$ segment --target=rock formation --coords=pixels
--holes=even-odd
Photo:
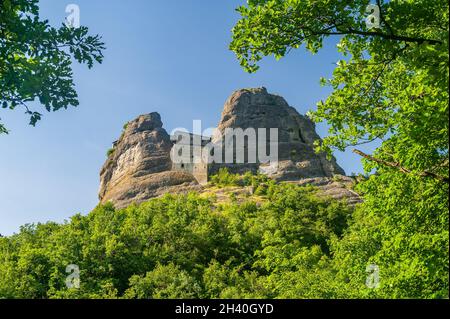
[[[278,152],[279,165],[277,170],[273,173],[266,173],[271,177],[281,181],[297,180],[302,178],[325,177],[331,177],[336,174],[345,175],[343,169],[338,166],[334,158],[328,160],[324,154],[315,154],[314,149],[314,142],[321,140],[316,132],[314,123],[308,118],[299,114],[296,109],[290,106],[283,97],[277,95],[269,94],[265,88],[258,88],[254,89],[242,89],[233,93],[226,102],[222,114],[218,127],[218,133],[213,137],[213,141],[217,141],[223,137],[227,128],[240,128],[244,129],[251,128],[278,128]],[[241,164],[223,165],[235,172],[242,172],[242,167],[247,168]],[[256,166],[252,170],[262,167]]]
[[[353,206],[357,204],[362,202],[361,197],[356,192],[352,190],[356,182],[353,178],[341,175],[336,175],[332,177],[321,177],[301,179],[296,181],[291,181],[287,183],[293,183],[302,186],[310,185],[316,187],[318,190],[317,195],[320,197],[327,197],[332,198],[336,200],[346,200],[349,205]]]
[[[264,170],[268,167],[258,163],[205,164],[202,179],[225,165],[230,171],[242,173],[249,170],[256,172],[258,169],[277,181],[288,181],[300,184],[312,184],[318,186],[324,195],[334,197],[338,199],[347,198],[354,203],[359,200],[356,194],[349,189],[350,179],[342,176],[339,183],[335,177],[345,174],[333,158],[329,161],[324,154],[316,154],[313,149],[314,141],[320,141],[313,123],[306,117],[301,115],[280,96],[269,94],[265,88],[245,89],[234,92],[225,104],[217,133],[211,140],[217,143],[227,128],[278,128],[278,167],[275,171]],[[139,203],[166,193],[176,193],[192,191],[200,191],[204,188],[198,183],[196,166],[172,163],[170,153],[174,145],[168,133],[164,130],[160,115],[156,113],[144,114],[127,124],[119,139],[114,146],[101,170],[99,196],[101,203],[111,202],[118,208],[125,207],[134,202]]]
[[[158,113],[145,114],[128,123],[120,138],[115,144],[114,148],[100,172],[100,183],[99,198],[102,203],[110,201],[114,203],[116,207],[124,207],[134,202],[141,202],[168,192],[178,192],[196,188],[197,184],[193,176],[183,172],[171,171],[172,164],[170,157],[170,151],[173,145],[169,135],[162,127],[161,117]]]

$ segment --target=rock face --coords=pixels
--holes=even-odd
[[[111,201],[119,208],[124,207],[134,202],[138,203],[163,194],[167,192],[178,192],[196,188],[197,184],[193,176],[187,173],[171,171],[172,163],[170,157],[170,151],[173,145],[169,135],[162,127],[161,117],[158,113],[145,114],[128,123],[120,138],[115,144],[114,150],[107,160],[100,172],[100,181],[99,198],[102,203]]]
[[[354,206],[362,201],[361,196],[352,190],[356,181],[350,177],[339,175],[335,175],[333,178],[327,177],[308,178],[290,182],[301,186],[311,185],[317,187],[318,191],[317,195],[320,196],[332,198],[336,200],[345,200],[349,205]]]
[[[269,94],[265,88],[245,89],[234,92],[225,104],[217,133],[212,139],[213,144],[220,140],[227,128],[278,128],[278,167],[274,170],[259,163],[204,164],[202,177],[207,180],[209,174],[214,174],[221,167],[225,166],[232,172],[243,173],[250,170],[256,173],[258,169],[277,181],[289,181],[300,184],[312,184],[318,186],[324,195],[339,199],[347,198],[356,203],[358,199],[357,194],[353,193],[348,186],[350,182],[345,176],[340,177],[340,181],[336,183],[336,176],[345,175],[344,171],[337,164],[334,158],[328,161],[324,154],[316,154],[313,149],[314,141],[320,141],[313,123],[306,117],[301,115],[280,96]],[[140,117],[128,123],[105,163],[100,172],[100,181],[99,198],[101,203],[111,202],[118,208],[123,208],[134,202],[139,203],[166,193],[184,193],[190,191],[200,191],[204,188],[199,184],[198,171],[183,163],[179,167],[171,161],[170,154],[174,145],[168,133],[164,130],[160,115],[157,112],[139,116]]]
[[[248,128],[278,128],[278,152],[279,166],[277,170],[273,172],[267,170],[269,176],[281,181],[297,180],[302,178],[325,177],[330,177],[336,174],[345,175],[343,169],[338,166],[335,159],[328,160],[324,154],[315,154],[314,149],[314,142],[321,140],[316,132],[314,123],[308,118],[299,114],[296,109],[290,106],[283,97],[277,95],[269,94],[265,88],[239,90],[233,93],[226,102],[222,114],[217,133],[213,138],[213,142],[219,141],[225,134],[226,128],[240,128],[244,130]],[[250,165],[246,167],[241,164],[229,165],[222,165],[235,172],[241,173],[243,167],[254,170],[260,168],[265,171],[264,166]]]

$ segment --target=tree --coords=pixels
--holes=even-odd
[[[391,297],[448,297],[449,242],[448,238],[449,128],[448,90],[449,82],[449,5],[447,0],[393,1],[377,0],[375,9],[368,13],[369,0],[346,1],[328,0],[249,0],[248,5],[237,8],[242,17],[233,30],[233,39],[230,46],[246,71],[255,72],[262,57],[273,55],[278,59],[303,45],[313,53],[318,52],[325,40],[331,37],[340,37],[337,47],[344,57],[338,62],[331,79],[321,79],[321,83],[334,89],[327,99],[318,103],[317,110],[308,114],[316,121],[325,121],[330,125],[329,134],[317,148],[330,152],[334,149],[341,150],[376,141],[378,146],[372,155],[355,148],[354,152],[362,156],[366,171],[373,174],[358,186],[364,197],[364,203],[357,211],[343,239],[335,241],[333,246],[335,267],[343,277],[336,276],[348,287],[353,287],[343,296],[359,296],[368,294],[364,282],[366,266],[374,262],[380,267],[382,281],[380,289],[371,292],[366,296]]]
[[[20,107],[24,109],[26,114],[30,116],[30,124],[34,126],[41,118],[43,114],[30,108],[29,102],[37,101],[44,106],[47,111],[55,111],[79,104],[73,80],[72,65],[72,57],[78,62],[92,68],[95,62],[101,63],[103,59],[104,44],[99,35],[92,36],[88,34],[88,28],[83,26],[76,28],[64,25],[58,29],[50,26],[48,20],[41,20],[39,16],[38,0],[0,0],[0,106],[4,109],[13,109]],[[0,123],[0,134],[8,132],[5,126]]]
[[[327,121],[331,126],[329,136],[325,138],[321,148],[327,150],[334,148],[342,150],[348,147],[377,140],[383,142],[374,155],[364,156],[377,167],[390,167],[409,174],[415,174],[438,179],[448,183],[448,47],[448,2],[444,0],[426,0],[410,2],[400,1],[377,1],[380,11],[379,28],[367,30],[366,19],[370,14],[365,11],[370,1],[348,1],[250,0],[247,7],[238,8],[242,18],[233,29],[233,40],[230,46],[246,70],[252,73],[258,69],[257,62],[264,56],[273,54],[279,59],[294,48],[304,45],[313,53],[317,53],[326,37],[341,36],[337,49],[346,57],[338,62],[332,79],[322,79],[322,83],[330,85],[334,90],[327,100],[318,103],[318,110],[310,115],[317,121]]]
[[[322,296],[325,285],[333,276],[328,259],[330,255],[328,242],[335,236],[340,236],[347,227],[346,221],[352,210],[346,203],[318,197],[314,188],[295,185],[272,184],[264,197],[258,196],[258,205],[251,196],[241,203],[231,201],[220,203],[210,195],[206,197],[198,194],[168,195],[117,211],[111,204],[101,205],[85,216],[78,214],[63,224],[50,223],[24,226],[19,233],[0,239],[0,298],[239,298],[260,298]],[[78,265],[80,272],[80,288],[66,287],[67,265]],[[303,278],[317,263],[321,264],[307,279]],[[321,281],[323,272],[329,277]],[[295,283],[295,287],[291,287],[288,283]]]

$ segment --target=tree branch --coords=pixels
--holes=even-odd
[[[398,169],[401,173],[408,174],[413,173],[412,171],[406,168],[401,166],[400,163],[392,162],[391,162],[377,158],[376,158],[361,151],[354,148],[353,153],[357,154],[368,160],[375,162],[382,165]],[[424,171],[420,173],[419,172],[418,176],[425,177],[431,177],[445,183],[449,184],[449,177],[444,176],[428,171]]]
[[[340,24],[333,24],[321,30],[316,31],[303,25],[299,27],[309,31],[309,35],[299,40],[302,41],[310,36],[319,35],[327,36],[328,35],[356,35],[376,37],[380,37],[388,40],[403,41],[409,43],[414,43],[421,44],[427,42],[433,45],[444,43],[442,41],[433,39],[421,38],[406,36],[404,36],[393,34],[390,27],[387,28],[390,29],[390,33],[384,33],[380,31],[370,31],[356,30],[350,27],[343,29]],[[337,31],[329,31],[334,29]]]
[[[377,31],[376,32],[370,31],[365,31],[355,30],[351,28],[347,30],[341,30],[337,29],[337,32],[325,32],[321,34],[326,35],[351,35],[374,36],[379,37],[390,40],[409,42],[412,42],[420,44],[427,42],[430,44],[442,44],[443,42],[439,40],[430,39],[422,38],[418,38],[406,36],[392,35],[384,33]]]

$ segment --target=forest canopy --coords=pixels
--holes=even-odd
[[[9,110],[22,109],[30,119],[30,125],[34,126],[42,117],[42,113],[31,106],[33,102],[39,103],[47,112],[66,109],[70,106],[78,106],[79,102],[73,79],[72,65],[73,61],[86,65],[91,68],[97,63],[102,63],[105,46],[99,35],[90,35],[87,26],[72,26],[65,24],[58,28],[52,27],[47,20],[40,19],[38,0],[0,0],[0,108]],[[0,135],[8,132],[7,128],[0,122]]]
[[[449,124],[449,5],[447,0],[393,1],[267,0],[250,0],[237,9],[241,17],[233,29],[233,37],[230,47],[235,53],[242,67],[249,72],[256,72],[263,57],[272,56],[279,60],[293,50],[303,47],[314,54],[321,50],[325,41],[337,41],[336,50],[342,54],[331,77],[319,79],[322,84],[332,89],[332,93],[309,114],[312,119],[329,125],[329,132],[317,149],[329,152],[350,149],[362,157],[365,169],[370,178],[358,186],[365,203],[355,213],[347,235],[337,244],[334,257],[342,263],[339,273],[350,278],[349,282],[358,275],[363,266],[362,261],[369,258],[384,268],[382,277],[391,282],[381,290],[388,291],[391,298],[404,297],[410,295],[401,289],[413,291],[431,278],[441,277],[441,284],[448,280],[448,244]],[[448,288],[428,282],[421,288],[427,297],[448,296]],[[357,146],[371,143],[377,147],[372,154],[363,153]]]
[[[264,202],[256,201],[251,197],[242,202],[235,201],[231,195],[229,202],[217,204],[214,195],[205,197],[193,193],[186,195],[169,195],[116,211],[111,204],[99,206],[86,216],[76,215],[64,224],[50,223],[24,226],[18,234],[0,239],[0,296],[4,298],[399,298],[443,298],[448,296],[448,243],[448,219],[441,203],[430,200],[425,205],[436,208],[433,215],[408,210],[410,203],[394,203],[402,213],[385,217],[382,212],[365,212],[362,206],[354,209],[346,203],[317,197],[315,188],[277,183],[255,176],[251,182]],[[80,289],[66,287],[67,266],[74,264],[80,269]],[[225,180],[233,184],[236,177],[227,177],[222,172],[222,188]],[[379,280],[379,285],[368,285],[375,274]],[[378,274],[367,270],[369,265],[376,265]],[[390,195],[381,193],[380,198]]]

